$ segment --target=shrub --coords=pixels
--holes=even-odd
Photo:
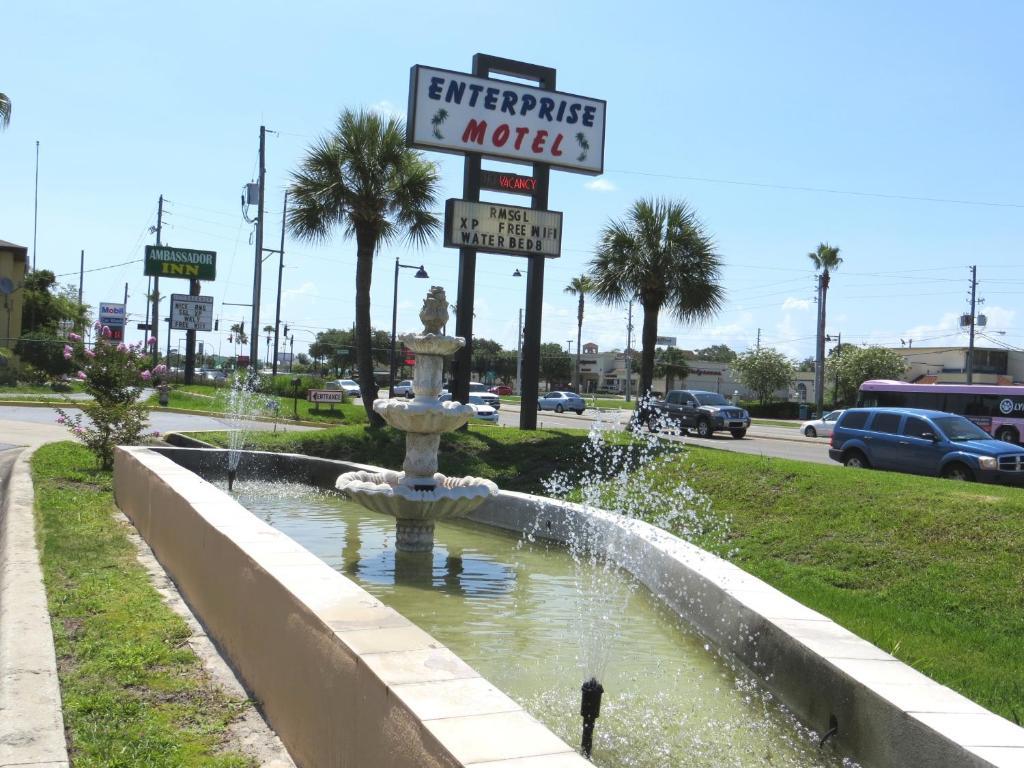
[[[140,344],[111,343],[109,327],[103,326],[92,349],[87,348],[77,334],[68,335],[72,343],[64,346],[63,357],[77,368],[76,378],[83,382],[84,390],[93,397],[93,401],[82,405],[83,414],[69,415],[60,408],[58,422],[65,425],[93,452],[102,468],[109,469],[113,466],[114,445],[122,444],[131,445],[140,443],[148,415],[148,408],[138,400],[142,389],[152,377],[164,373],[166,366],[158,365],[151,371],[146,368],[146,349]]]

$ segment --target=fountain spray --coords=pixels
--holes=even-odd
[[[228,469],[227,478],[228,476],[228,489],[230,493],[233,488],[233,484],[237,476],[237,467],[233,467]]]
[[[581,706],[580,713],[583,719],[583,727],[581,745],[581,752],[583,756],[589,759],[591,755],[594,729],[595,723],[600,714],[600,708],[601,698],[604,691],[603,686],[593,677],[581,686]]]

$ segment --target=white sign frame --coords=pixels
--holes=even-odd
[[[110,328],[123,328],[126,324],[126,305],[122,303],[110,302],[101,302],[98,306],[97,319],[101,326],[105,325]]]
[[[591,175],[603,174],[607,101],[496,79],[415,64],[411,69],[407,130],[407,145],[456,154],[476,153],[503,160],[524,163],[542,163],[568,171]]]
[[[444,230],[444,246],[452,248],[471,248],[478,251],[519,256],[543,256],[549,258],[559,258],[561,251],[562,223],[563,213],[556,211],[537,210],[525,207],[494,203],[469,201],[453,198],[446,200]]]
[[[344,403],[345,394],[343,390],[332,390],[310,389],[307,392],[307,401],[314,403]]]
[[[172,330],[200,331],[211,331],[213,326],[213,296],[182,294],[171,294],[171,310],[170,314]]]

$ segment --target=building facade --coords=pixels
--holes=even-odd
[[[23,283],[27,268],[27,248],[0,239],[0,347],[12,348],[22,332]]]

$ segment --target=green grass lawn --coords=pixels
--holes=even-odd
[[[800,426],[799,422],[788,421],[764,418],[752,418],[752,424],[759,426],[770,426],[796,429]]]
[[[292,398],[267,395],[256,395],[258,403],[273,399],[279,403],[279,415],[282,420],[292,418],[297,411],[299,420],[318,422],[329,424],[365,424],[367,420],[363,406],[349,402],[334,404],[333,410],[329,404],[314,404],[300,398],[294,402]],[[231,391],[224,387],[217,388],[199,385],[173,387],[169,392],[169,407],[215,413],[225,413],[228,409],[228,398]],[[158,396],[155,392],[150,398],[149,405],[158,408]],[[256,415],[273,416],[272,412],[261,408]]]
[[[66,442],[41,447],[32,458],[39,541],[58,662],[65,727],[71,760],[77,768],[200,768],[239,768],[255,764],[245,756],[221,750],[227,726],[237,715],[244,702],[230,698],[211,687],[197,658],[185,642],[191,632],[183,620],[164,605],[138,561],[124,526],[115,519],[110,472],[95,470],[95,459],[82,445]]]
[[[1018,723],[1024,716],[1024,520],[1024,490],[814,464],[692,447],[678,454],[669,448],[654,483],[670,491],[681,477],[711,499],[713,512],[727,522],[729,536],[700,542],[724,554],[727,548],[738,565],[939,681]],[[474,425],[469,431],[443,435],[439,460],[441,472],[491,477],[504,489],[543,493],[542,481],[556,471],[581,472],[593,463],[583,457],[586,433],[570,429],[532,432]],[[403,454],[403,436],[395,431],[345,427],[320,432],[252,435],[255,448],[290,451],[399,468]],[[665,510],[648,508],[645,515],[654,520]],[[224,435],[210,434],[211,441],[224,441]]]

